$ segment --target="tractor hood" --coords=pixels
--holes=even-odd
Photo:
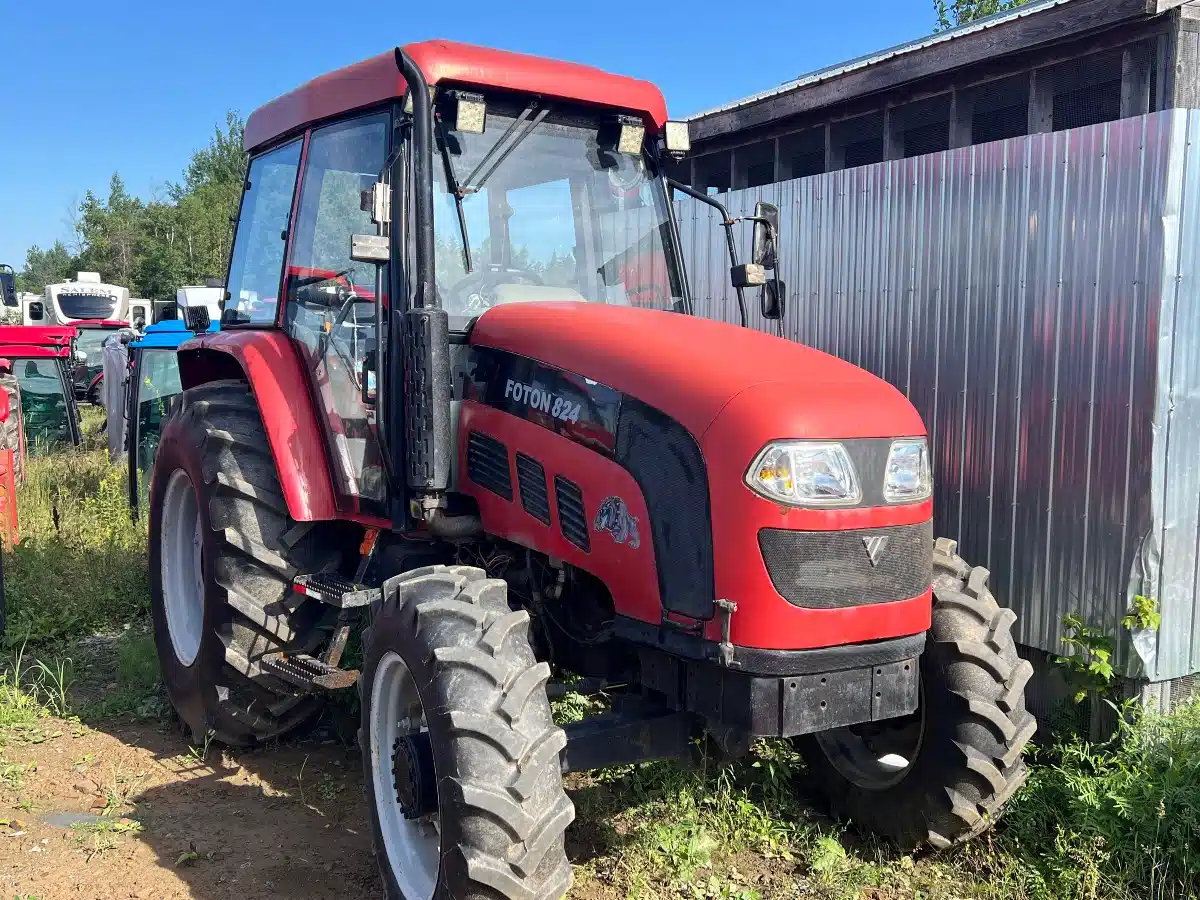
[[[673,417],[704,445],[721,436],[707,433],[721,416],[720,435],[736,434],[752,440],[780,438],[841,439],[924,435],[923,422],[909,401],[890,384],[833,356],[784,339],[727,324],[669,312],[582,302],[517,302],[494,307],[478,319],[469,337],[472,345],[508,351],[593,380],[631,396]]]

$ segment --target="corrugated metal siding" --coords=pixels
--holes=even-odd
[[[735,215],[749,213],[760,198],[781,207],[784,276],[789,296],[783,335],[840,356],[889,380],[909,396],[928,424],[935,465],[937,533],[956,537],[966,558],[991,570],[996,593],[1019,613],[1018,641],[1052,652],[1060,651],[1061,617],[1072,611],[1116,631],[1131,590],[1160,596],[1165,619],[1156,663],[1152,640],[1119,651],[1135,672],[1140,662],[1154,678],[1174,677],[1200,667],[1196,582],[1200,529],[1200,283],[1194,267],[1200,242],[1200,137],[1187,144],[1188,112],[1170,111],[1067,131],[1018,138],[727,193],[721,198]],[[736,323],[736,305],[716,213],[686,197],[676,200],[698,313]],[[1160,334],[1172,361],[1169,396],[1156,396]],[[1143,558],[1162,555],[1161,586],[1142,581]],[[747,295],[750,327],[775,330],[757,314],[757,291]],[[750,227],[743,222],[737,239],[743,253],[750,245]],[[1152,462],[1158,479],[1153,533],[1151,499]],[[1165,284],[1171,297],[1159,318]],[[1172,429],[1156,449],[1155,434]]]

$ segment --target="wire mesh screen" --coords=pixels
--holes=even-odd
[[[840,151],[844,169],[879,163],[883,160],[883,144],[884,117],[882,112],[836,123],[831,128],[831,142],[835,148],[835,156]]]
[[[1121,81],[1117,80],[1083,86],[1066,92],[1055,95],[1053,106],[1053,129],[1059,131],[1114,120],[1120,118]]]
[[[908,129],[903,132],[903,142],[904,154],[906,158],[949,149],[949,121],[945,120]]]
[[[892,110],[901,134],[903,154],[906,158],[949,149],[950,131],[951,95],[946,94],[903,105]]]
[[[803,177],[825,173],[825,153],[823,149],[799,153],[791,156],[791,177]]]
[[[1028,130],[1029,81],[1027,74],[1013,78],[1009,78],[986,83],[972,90],[968,96],[972,107],[971,143],[978,144],[1007,139],[1024,135]]]

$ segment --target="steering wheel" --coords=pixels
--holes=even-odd
[[[461,314],[472,317],[480,315],[494,305],[495,290],[498,285],[515,283],[543,286],[543,280],[532,270],[499,264],[491,263],[476,267],[474,272],[455,283],[447,292],[449,299],[447,307],[461,309]]]

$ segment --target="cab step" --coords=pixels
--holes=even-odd
[[[354,582],[336,573],[317,573],[308,575],[295,576],[293,587],[294,591],[339,609],[347,609],[365,607],[381,598],[381,589]]]
[[[325,690],[338,690],[353,687],[357,682],[359,674],[358,670],[345,670],[326,663],[307,654],[291,654],[278,652],[263,655],[258,662],[262,671],[306,691]]]

